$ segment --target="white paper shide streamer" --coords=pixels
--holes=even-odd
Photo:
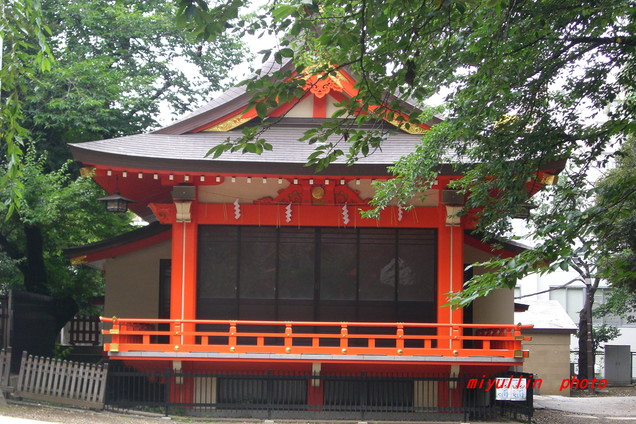
[[[285,219],[287,223],[290,223],[292,219],[292,204],[291,202],[286,206],[285,211]]]
[[[241,207],[240,209],[239,199],[237,198],[234,202],[234,216],[236,220],[239,220],[241,216]]]
[[[342,214],[343,222],[346,226],[350,221],[349,212],[347,206],[347,204],[345,203],[342,208]]]

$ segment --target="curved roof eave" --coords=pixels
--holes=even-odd
[[[173,123],[152,132],[159,134],[183,134],[194,130],[215,120],[237,111],[248,105],[252,95],[247,93],[244,87],[240,86],[233,86],[221,94],[205,105]],[[289,59],[281,64],[277,64],[272,58],[261,67],[261,78],[267,77],[278,71],[284,70],[292,67],[292,61]],[[246,78],[246,80],[253,78],[258,75],[255,73]]]
[[[230,88],[205,105],[197,109],[191,113],[171,124],[154,131],[152,133],[161,134],[185,134],[203,126],[215,120],[220,119],[243,108],[248,105],[252,95],[246,92],[245,88],[241,86],[235,86]],[[291,58],[279,65],[273,59],[263,64],[261,71],[261,78],[270,77],[273,73],[291,68],[293,65]],[[402,99],[390,93],[387,98],[391,101],[398,101],[410,112],[422,110],[413,99]],[[439,123],[443,121],[442,117],[434,116],[434,118],[424,124],[431,126]],[[348,66],[341,68],[355,79],[356,73]],[[255,73],[246,78],[248,79],[253,78],[258,75]]]

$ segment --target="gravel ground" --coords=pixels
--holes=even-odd
[[[0,416],[6,416],[59,423],[72,424],[156,424],[170,422],[180,422],[176,420],[168,420],[159,416],[144,416],[124,414],[101,411],[82,410],[45,405],[26,403],[15,404],[12,402],[5,406],[0,406]]]

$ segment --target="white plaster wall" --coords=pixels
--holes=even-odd
[[[613,345],[630,345],[631,347],[630,352],[636,352],[636,327],[620,327],[621,335],[615,339],[607,343]],[[636,372],[636,365],[635,370]]]
[[[313,117],[313,101],[314,97],[311,95],[300,101],[297,105],[287,112],[286,117],[307,118]]]
[[[104,315],[108,317],[116,316],[122,318],[157,318],[159,303],[159,287],[160,259],[171,259],[171,242],[167,241],[107,260],[105,267],[105,281],[106,285]]]
[[[372,198],[375,193],[375,190],[372,185],[374,180],[370,179],[360,179],[351,181],[348,184],[349,188],[360,193],[360,197],[363,199],[367,199]],[[438,190],[432,190],[432,189],[423,193],[422,196],[414,198],[409,201],[409,205],[412,205],[420,207],[434,207],[438,206],[439,198]],[[393,201],[388,205],[397,206],[397,202]]]
[[[252,177],[250,184],[247,177],[236,177],[233,183],[230,177],[226,177],[222,183],[217,185],[203,185],[198,187],[198,200],[202,203],[232,203],[238,198],[240,203],[250,203],[256,200],[266,197],[274,198],[278,196],[279,192],[289,187],[290,183],[287,179],[282,179],[280,185],[277,178],[267,178],[264,184],[261,177]],[[373,179],[358,179],[347,182],[349,188],[358,193],[361,199],[371,199],[375,193],[375,190],[372,185]],[[412,199],[409,204],[421,207],[436,207],[438,204],[438,190],[428,190],[419,198]],[[330,184],[339,184],[339,181],[331,180]],[[398,204],[392,203],[392,207]]]
[[[327,117],[330,117],[338,110],[342,108],[336,106],[337,103],[339,103],[337,100],[330,95],[327,95],[327,104],[326,113]]]
[[[476,299],[473,304],[473,317],[474,323],[497,324],[514,324],[514,291],[511,289],[499,289],[491,292],[488,296]],[[464,244],[464,263],[469,264],[485,261],[493,257],[488,253]],[[475,267],[472,272],[477,275],[483,274],[483,269]]]
[[[479,298],[474,301],[473,314],[473,321],[477,324],[481,323],[486,324],[505,324],[507,325],[514,324],[514,293],[512,289],[498,289],[491,292],[488,296]]]
[[[290,184],[287,180],[282,179],[280,185],[277,178],[267,178],[265,184],[260,177],[255,177],[251,179],[252,183],[248,183],[247,177],[236,177],[233,183],[230,177],[226,177],[223,183],[211,186],[203,185],[198,187],[198,200],[202,203],[224,203],[231,204],[238,198],[240,203],[250,203],[256,200],[266,197],[270,197],[275,198],[280,190],[287,188]]]
[[[464,264],[472,264],[476,262],[483,262],[493,257],[494,256],[490,254],[481,250],[468,245],[464,244]],[[474,268],[473,271],[476,275],[483,273],[478,268]]]

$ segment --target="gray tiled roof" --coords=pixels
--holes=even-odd
[[[144,169],[167,170],[193,172],[250,172],[306,175],[315,173],[313,168],[304,166],[308,157],[316,148],[298,140],[306,130],[319,124],[315,122],[305,122],[299,125],[299,121],[292,125],[280,123],[267,130],[262,136],[275,148],[260,155],[235,153],[226,153],[214,160],[205,156],[209,149],[229,138],[239,137],[242,133],[237,129],[227,132],[198,132],[203,126],[239,110],[248,104],[250,97],[243,87],[232,87],[210,102],[179,121],[150,133],[70,145],[74,158],[83,163]],[[347,166],[344,159],[339,159],[323,173],[333,175],[385,175],[388,167],[401,157],[413,151],[421,136],[394,130],[379,150],[367,157],[360,158],[354,167]],[[282,69],[291,69],[293,64],[289,61],[279,65],[272,60],[262,65],[261,75],[266,76]],[[344,143],[340,147],[345,152],[349,146]],[[404,102],[409,107],[417,108],[414,104]],[[337,142],[336,136],[328,141]]]
[[[296,174],[303,167],[303,174],[312,174],[313,170],[304,166],[308,157],[316,147],[298,140],[307,128],[303,127],[278,127],[274,126],[261,135],[273,146],[273,151],[267,151],[260,155],[227,152],[215,159],[205,157],[209,149],[224,141],[227,137],[234,138],[241,136],[241,132],[237,130],[226,132],[206,132],[180,135],[151,133],[97,141],[71,144],[75,159],[87,163],[140,168],[208,172],[244,172],[252,168],[261,170],[274,169],[278,172],[282,172],[281,166],[291,167]],[[396,132],[389,135],[381,149],[366,157],[360,158],[355,167],[359,171],[366,167],[372,167],[375,171],[382,170],[382,174],[386,173],[386,166],[393,163],[402,156],[411,152],[422,136]],[[339,159],[329,169],[346,167],[344,159]],[[348,147],[345,143],[341,148],[346,151]],[[330,141],[339,140],[334,136]],[[342,169],[338,169],[338,174],[342,174]]]

